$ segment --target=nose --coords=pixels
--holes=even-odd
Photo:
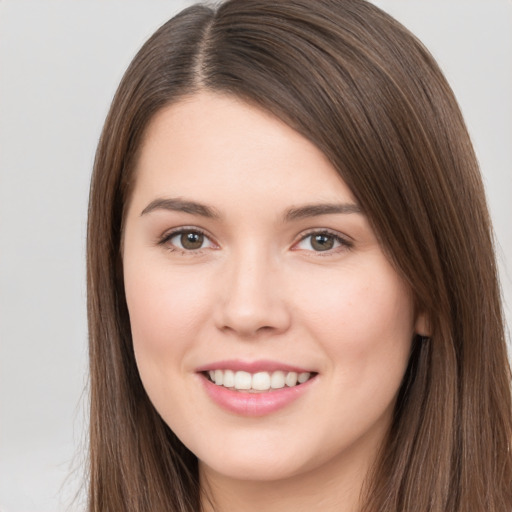
[[[285,287],[282,286],[283,276],[278,264],[272,264],[259,250],[254,250],[238,257],[229,262],[227,270],[221,277],[223,281],[222,292],[217,307],[216,321],[218,328],[225,332],[230,332],[244,339],[251,339],[265,334],[276,334],[285,332],[290,326],[291,319]]]

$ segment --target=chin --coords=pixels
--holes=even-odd
[[[232,480],[238,480],[256,482],[274,482],[287,479],[296,476],[307,469],[297,461],[284,460],[281,456],[277,457],[271,456],[264,458],[260,455],[249,460],[248,458],[241,459],[234,457],[210,464],[202,461],[199,461],[200,471],[213,472],[225,478]]]

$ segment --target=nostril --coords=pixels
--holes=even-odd
[[[291,319],[285,304],[279,303],[277,299],[274,304],[270,303],[235,303],[235,298],[232,298],[228,304],[218,306],[218,320],[217,324],[222,331],[226,333],[233,333],[244,339],[253,339],[263,335],[269,335],[285,331],[289,327]]]

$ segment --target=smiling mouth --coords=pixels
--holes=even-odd
[[[202,373],[209,381],[217,385],[229,389],[249,393],[259,393],[272,391],[288,387],[290,388],[300,386],[316,376],[316,372],[294,372],[278,371],[268,372],[264,371],[255,373],[251,373],[244,371],[238,371],[217,369],[203,372]]]

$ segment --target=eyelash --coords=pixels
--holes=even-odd
[[[328,256],[344,250],[349,250],[353,248],[353,243],[338,233],[327,229],[312,230],[302,235],[298,241],[293,244],[292,250],[304,250],[315,254],[315,256]],[[162,236],[158,241],[158,245],[164,246],[171,252],[179,252],[180,254],[189,256],[202,254],[204,249],[209,247],[194,249],[184,249],[169,243],[171,239],[179,235],[188,234],[192,234],[201,235],[213,245],[215,245],[210,236],[202,230],[196,227],[180,227]],[[314,236],[323,236],[332,237],[339,246],[322,251],[317,251],[310,249],[300,249],[295,246]]]
[[[185,249],[181,248],[169,243],[171,239],[179,235],[188,234],[194,234],[203,236],[207,240],[213,245],[215,245],[212,241],[210,236],[202,230],[196,227],[188,227],[184,226],[171,231],[162,236],[158,241],[158,245],[165,246],[168,251],[173,252],[177,252],[183,255],[189,256],[202,254],[204,248],[194,249]]]
[[[339,246],[323,251],[305,250],[313,253],[317,256],[324,257],[332,255],[345,250],[351,250],[353,247],[353,242],[342,236],[338,232],[327,229],[322,229],[320,230],[312,230],[302,235],[298,242],[294,243],[294,247],[308,239],[314,236],[319,236],[323,235],[334,238],[334,242],[339,243]],[[296,250],[302,250],[297,248]]]

